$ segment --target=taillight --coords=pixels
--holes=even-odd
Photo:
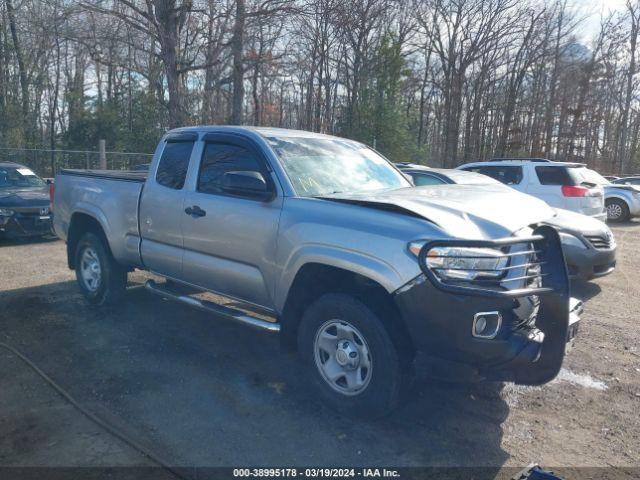
[[[579,186],[563,185],[562,188],[562,193],[564,197],[583,197],[588,196],[589,192],[588,188],[583,186]]]
[[[50,207],[51,211],[53,211],[54,201],[55,188],[55,184],[53,182],[49,184],[49,191],[50,203]]]

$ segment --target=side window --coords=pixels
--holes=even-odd
[[[204,193],[223,194],[222,183],[224,174],[231,171],[252,171],[264,173],[257,155],[249,149],[241,146],[229,144],[217,143],[207,143],[203,155],[200,167],[197,190]]]
[[[191,154],[195,142],[167,142],[159,162],[156,176],[156,180],[159,184],[169,188],[179,190],[183,188]]]
[[[541,185],[573,185],[574,183],[565,168],[561,167],[541,166],[535,167],[536,173]]]
[[[515,185],[521,183],[523,176],[522,166],[510,166],[487,166],[471,169],[472,171],[486,175],[507,185]]]
[[[440,185],[446,183],[438,178],[431,175],[425,174],[420,174],[412,173],[411,175],[415,185],[419,186]]]

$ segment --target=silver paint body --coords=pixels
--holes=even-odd
[[[473,186],[447,185],[347,195],[343,194],[319,198],[299,197],[295,192],[276,156],[264,138],[272,135],[293,136],[320,136],[309,132],[243,127],[190,127],[172,132],[197,132],[199,137],[193,150],[184,188],[178,192],[156,184],[155,176],[164,141],[157,148],[145,183],[61,174],[56,179],[55,230],[65,240],[73,213],[86,213],[101,223],[114,257],[124,265],[151,270],[161,275],[256,305],[278,314],[282,311],[289,290],[299,270],[306,264],[316,263],[340,268],[368,277],[392,293],[421,274],[416,258],[407,249],[408,243],[417,240],[452,239],[498,239],[526,231],[528,226],[553,217],[555,212],[542,201],[500,186],[476,191]],[[222,195],[204,194],[196,191],[197,176],[204,146],[202,135],[216,132],[239,137],[257,146],[268,162],[276,192],[271,201],[257,201]],[[198,205],[208,213],[205,217],[194,218],[184,213],[185,207]]]
[[[611,183],[604,185],[605,198],[606,200],[615,198],[624,201],[628,206],[631,217],[635,217],[640,216],[640,187],[633,185],[618,184]]]

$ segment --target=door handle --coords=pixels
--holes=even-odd
[[[188,207],[185,209],[185,213],[193,217],[203,217],[206,215],[206,211],[202,210],[199,206],[196,205],[192,207]]]

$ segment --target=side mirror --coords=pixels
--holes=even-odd
[[[224,191],[231,193],[255,198],[266,199],[271,197],[265,178],[260,172],[252,171],[231,171],[224,173],[222,181],[222,187]]]

